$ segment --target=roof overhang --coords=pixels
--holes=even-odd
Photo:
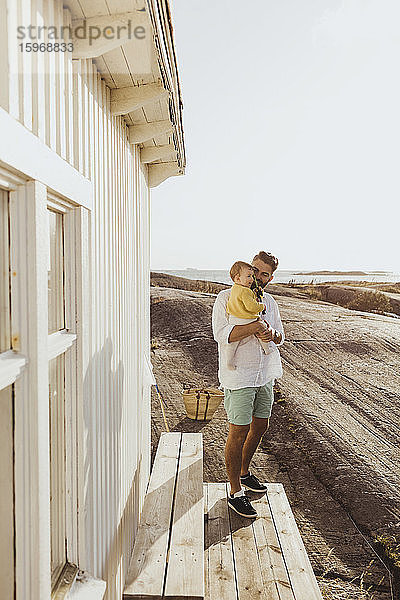
[[[73,59],[92,59],[111,92],[111,111],[113,115],[123,115],[128,126],[130,143],[140,146],[142,163],[148,170],[149,187],[155,187],[170,176],[183,174],[186,164],[182,117],[182,102],[170,9],[168,0],[110,0],[106,3],[92,0],[66,0],[65,4],[71,12],[71,26],[74,44]]]

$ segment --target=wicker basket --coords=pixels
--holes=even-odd
[[[187,415],[190,419],[202,421],[210,420],[220,404],[224,396],[224,392],[216,388],[185,388],[182,392],[184,402],[187,413]]]

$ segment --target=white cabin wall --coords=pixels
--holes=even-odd
[[[106,598],[110,600],[121,598],[138,519],[149,475],[150,439],[150,387],[143,385],[144,355],[149,355],[149,273],[150,269],[149,194],[145,175],[140,165],[139,150],[129,144],[127,129],[123,117],[110,117],[110,91],[98,75],[92,61],[74,61],[73,95],[80,95],[81,116],[76,129],[74,151],[80,171],[94,182],[94,194],[90,222],[91,290],[91,357],[84,383],[84,434],[87,444],[84,495],[85,517],[85,543],[80,546],[78,564],[95,576],[107,580]]]
[[[93,575],[107,581],[107,600],[120,599],[149,474],[150,458],[150,386],[144,383],[145,355],[149,358],[149,273],[150,267],[149,192],[146,180],[147,167],[141,167],[139,148],[129,145],[127,128],[123,117],[110,117],[110,93],[91,60],[71,60],[70,54],[40,53],[22,53],[18,50],[15,31],[18,23],[68,24],[70,15],[59,0],[0,0],[2,15],[7,8],[7,19],[0,24],[0,55],[0,106],[92,182],[94,187],[93,206],[89,214],[89,271],[84,274],[88,320],[84,328],[87,332],[88,358],[82,369],[82,421],[78,426],[82,439],[81,473],[78,492],[81,510],[77,544],[71,543],[68,558]],[[29,582],[19,586],[29,592]]]

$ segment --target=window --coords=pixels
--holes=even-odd
[[[64,353],[49,362],[49,408],[50,442],[50,519],[52,587],[54,587],[67,560],[66,547],[66,457],[65,434],[65,396],[64,392],[65,368]]]
[[[0,353],[10,349],[11,345],[10,320],[10,267],[9,246],[10,242],[9,233],[9,207],[8,192],[0,189]]]
[[[14,490],[14,450],[13,385],[8,385],[0,390],[0,464],[1,486],[0,519],[1,558],[0,567],[0,592],[3,598],[11,598],[14,594],[14,504],[13,496]],[[10,319],[10,295],[9,208],[8,192],[0,189],[0,353],[4,353],[3,357],[7,354],[11,346]],[[15,372],[10,380],[14,379]]]
[[[49,250],[48,273],[48,316],[49,334],[64,329],[65,325],[65,309],[64,286],[64,215],[48,209],[49,229]]]
[[[50,482],[50,540],[52,589],[55,594],[71,559],[68,550],[68,534],[70,521],[73,517],[68,509],[67,486],[67,472],[71,469],[72,451],[67,451],[68,441],[73,434],[72,429],[77,426],[70,418],[72,407],[76,400],[71,375],[75,370],[74,354],[66,354],[77,337],[67,331],[67,325],[75,322],[75,315],[68,313],[67,306],[74,306],[71,286],[65,287],[66,277],[74,271],[76,250],[71,240],[71,230],[74,230],[74,219],[72,209],[66,206],[60,206],[54,199],[49,201],[47,213],[48,225],[48,324],[49,414]]]
[[[14,592],[16,565],[22,574],[20,591],[21,597],[41,597],[41,590],[47,589],[48,578],[39,579],[29,565],[34,556],[50,550],[52,585],[54,595],[76,576],[80,557],[80,539],[78,533],[83,517],[78,508],[84,493],[81,483],[84,466],[79,450],[83,443],[81,432],[82,387],[80,375],[83,366],[77,361],[82,352],[83,330],[87,336],[87,302],[82,300],[86,282],[83,276],[83,264],[87,264],[89,219],[86,209],[52,193],[43,183],[21,177],[0,168],[0,256],[0,469],[4,486],[0,508],[0,548],[2,559],[0,566],[0,597],[11,597]],[[41,438],[45,422],[49,425],[48,441]],[[37,463],[47,465],[48,456],[50,469],[36,469]],[[45,548],[39,540],[48,540],[51,548]],[[80,332],[78,344],[75,332],[78,327]],[[49,478],[51,490],[47,497]],[[43,515],[39,531],[37,525]]]

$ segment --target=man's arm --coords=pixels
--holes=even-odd
[[[240,341],[245,338],[255,334],[260,333],[265,331],[265,327],[263,325],[260,321],[255,321],[249,324],[239,325],[235,325],[231,331],[228,337],[228,341],[229,343],[233,342]]]
[[[213,335],[216,342],[222,345],[227,344],[231,332],[234,326],[229,323],[226,313],[226,305],[229,296],[221,292],[217,295],[212,312],[212,323]]]
[[[265,328],[261,322],[257,321],[244,325],[233,325],[229,323],[226,311],[226,307],[228,296],[224,295],[220,292],[217,296],[213,307],[212,316],[212,323],[213,335],[216,342],[223,345],[229,343],[241,340],[256,333],[257,331],[262,332]]]

